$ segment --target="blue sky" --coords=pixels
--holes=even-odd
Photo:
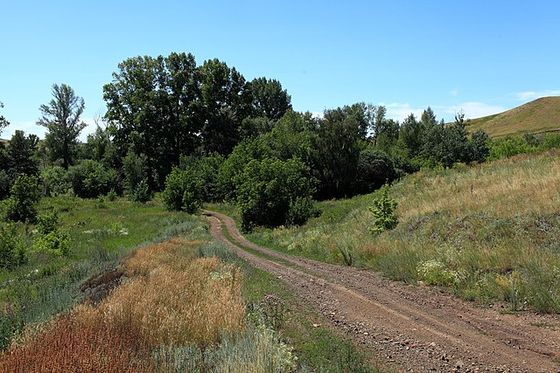
[[[441,118],[450,119],[461,108],[469,118],[502,111],[541,96],[560,95],[560,1],[422,1],[404,0],[382,1],[150,1],[3,1],[0,6],[0,100],[6,105],[2,112],[12,124],[1,136],[8,137],[16,128],[41,135],[42,129],[34,125],[39,116],[38,107],[50,99],[50,88],[53,83],[68,83],[86,100],[85,122],[91,123],[93,118],[105,110],[102,94],[102,85],[109,82],[120,61],[136,55],[165,55],[172,51],[192,52],[201,64],[205,59],[217,57],[240,70],[249,79],[261,76],[279,79],[291,95],[295,110],[316,112],[357,101],[387,105],[389,116],[399,119],[411,112],[418,112],[430,105]]]

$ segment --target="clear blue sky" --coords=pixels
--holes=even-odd
[[[192,52],[199,62],[216,57],[237,68],[249,79],[260,76],[279,79],[291,95],[294,109],[313,112],[359,101],[387,105],[390,116],[399,119],[411,111],[417,112],[430,104],[439,116],[450,120],[461,107],[469,118],[501,111],[543,95],[560,95],[560,1],[423,1],[419,0],[367,1],[116,1],[2,1],[0,8],[0,100],[6,105],[2,112],[13,123],[1,137],[8,137],[16,128],[41,134],[41,129],[32,124],[39,118],[38,107],[50,99],[50,88],[53,83],[69,83],[86,102],[85,120],[89,122],[98,113],[104,112],[102,85],[109,82],[120,61],[133,56],[167,54],[172,51]]]

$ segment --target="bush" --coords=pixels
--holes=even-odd
[[[45,213],[39,216],[37,220],[37,230],[42,234],[47,234],[53,231],[57,230],[58,226],[59,219],[57,211],[53,211]]]
[[[394,229],[398,224],[398,220],[395,214],[395,210],[397,206],[397,202],[388,196],[388,187],[384,185],[378,197],[374,199],[372,204],[369,208],[373,215],[374,219],[374,223],[370,230],[371,233],[375,234],[379,234],[384,231]]]
[[[519,154],[528,153],[535,150],[535,148],[531,147],[523,138],[518,136],[517,137],[509,136],[501,139],[497,139],[492,141],[490,147],[490,154],[489,158],[492,160],[500,159],[510,157]]]
[[[139,202],[144,203],[148,201],[153,197],[149,186],[148,175],[149,167],[148,169],[147,158],[145,155],[138,155],[132,151],[129,151],[123,162],[123,167],[125,178],[125,186],[129,199],[135,202]]]
[[[170,210],[182,210],[190,213],[194,213],[200,208],[202,201],[201,193],[202,185],[202,179],[200,179],[196,173],[191,170],[182,170],[178,168],[174,168],[170,174],[166,177],[165,189],[162,194],[165,205]]]
[[[56,229],[46,234],[41,234],[38,238],[33,245],[33,250],[36,252],[40,252],[49,254],[57,256],[68,256],[70,252],[70,243],[68,234],[57,229]]]
[[[116,172],[112,169],[107,169],[99,162],[92,160],[85,160],[76,166],[71,167],[69,172],[72,185],[75,194],[80,197],[85,198],[94,198],[106,194],[112,189],[116,188]]]
[[[0,200],[2,200],[8,197],[9,196],[10,188],[10,179],[8,175],[5,170],[0,170]]]
[[[302,225],[312,216],[316,215],[317,211],[314,205],[314,201],[309,197],[305,197],[303,198],[296,198],[294,201],[290,202],[287,219],[287,223],[291,225]]]
[[[111,189],[107,194],[107,199],[111,202],[115,201],[117,198],[117,194],[115,190],[113,189]]]
[[[131,194],[129,194],[129,199],[134,202],[146,203],[147,202],[152,198],[152,194],[149,188],[148,181],[147,179],[143,179],[136,185]]]
[[[287,161],[271,158],[266,158],[261,161],[253,160],[247,164],[242,175],[238,180],[239,184],[236,188],[238,192],[238,202],[241,212],[243,229],[250,230],[254,225],[275,226],[290,223],[290,219],[295,222],[302,223],[310,216],[309,206],[311,197],[314,192],[314,180],[309,175],[309,168],[298,159],[291,159]]]
[[[560,148],[560,134],[558,133],[547,133],[549,134],[545,134],[542,140],[542,144],[541,147],[546,150]]]
[[[35,222],[37,214],[36,205],[40,199],[40,191],[37,177],[22,175],[17,177],[11,189],[11,193],[10,197],[6,202],[6,217],[8,220],[25,222]]]
[[[470,159],[472,161],[479,162],[479,163],[483,162],[487,159],[490,154],[490,150],[488,145],[489,137],[487,133],[481,130],[476,130],[472,135],[470,141],[471,154]]]
[[[26,262],[27,258],[26,257],[24,246],[19,237],[16,227],[12,224],[6,224],[0,223],[0,268],[11,269]]]
[[[369,193],[385,184],[385,183],[390,182],[396,178],[396,172],[394,168],[393,163],[389,156],[385,152],[367,149],[360,152],[358,167],[357,193]]]
[[[44,196],[54,196],[63,195],[67,193],[70,189],[72,185],[71,185],[68,173],[63,167],[57,166],[52,166],[46,168],[41,171],[41,178]]]

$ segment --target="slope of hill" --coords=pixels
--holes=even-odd
[[[553,97],[546,97],[538,99],[502,113],[475,119],[468,121],[468,126],[470,131],[481,129],[488,133],[492,137],[498,137],[512,134],[535,133],[554,131],[560,130],[560,95]]]
[[[470,167],[440,171],[423,171],[406,177],[392,187],[391,194],[398,203],[397,214],[400,222],[397,228],[377,236],[370,232],[374,219],[368,208],[377,194],[364,195],[345,200],[319,202],[322,215],[299,227],[283,227],[272,230],[262,228],[255,231],[248,237],[253,241],[288,253],[336,263],[346,263],[372,268],[394,279],[412,283],[419,282],[447,287],[460,297],[485,303],[503,302],[513,309],[533,309],[543,312],[560,313],[560,218],[557,212],[560,201],[560,159],[558,150],[537,154],[523,155]]]

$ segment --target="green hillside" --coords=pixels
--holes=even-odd
[[[498,137],[512,134],[535,133],[546,132],[560,130],[560,96],[540,98],[505,112],[484,117],[468,121],[469,130],[473,131],[479,129],[483,130],[493,137]]]
[[[375,269],[393,279],[414,283],[418,282],[448,287],[456,294],[467,299],[490,303],[497,300],[509,303],[513,309],[531,308],[543,312],[558,312],[560,308],[560,219],[557,208],[560,202],[560,163],[558,150],[539,154],[524,155],[471,167],[437,171],[423,171],[406,177],[394,185],[390,193],[398,204],[397,212],[399,223],[395,229],[376,236],[369,232],[374,220],[369,208],[377,193],[355,197],[351,199],[319,202],[322,214],[300,227],[285,227],[255,230],[250,236],[252,240],[292,254],[336,263],[357,265]]]

